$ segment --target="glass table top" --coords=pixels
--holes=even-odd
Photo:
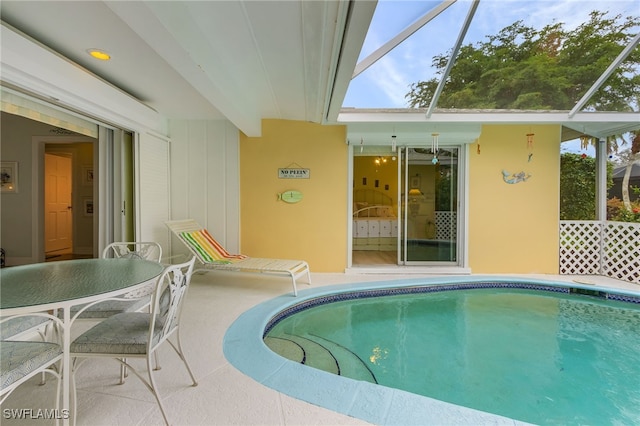
[[[135,259],[81,259],[75,260],[41,263],[4,268],[0,270],[0,309],[5,309],[52,304],[96,296],[128,288],[151,280],[159,276],[163,270],[163,265],[151,261]]]

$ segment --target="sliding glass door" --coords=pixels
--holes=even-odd
[[[400,151],[399,177],[401,192],[399,199],[400,223],[398,263],[404,265],[456,265],[459,259],[458,238],[459,151],[457,147],[438,149],[435,156],[431,149],[421,148],[403,147]]]
[[[371,146],[353,153],[353,171],[352,194],[353,198],[352,231],[352,265],[357,267],[387,265],[462,266],[460,218],[459,212],[462,189],[460,172],[461,147],[438,148],[435,156],[430,148],[400,147],[394,153],[387,147]]]

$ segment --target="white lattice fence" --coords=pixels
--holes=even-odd
[[[603,247],[604,253],[602,267],[603,275],[631,282],[640,283],[640,224],[623,222],[606,222],[604,236]]]
[[[441,240],[455,240],[457,231],[457,217],[456,212],[446,211],[435,211],[436,239]]]
[[[593,275],[600,274],[600,264],[601,248],[600,244],[602,231],[602,225],[600,222],[588,221],[561,221],[560,228],[560,274],[573,275]]]
[[[640,283],[640,224],[620,222],[574,221],[560,221],[560,274],[573,275],[604,275],[631,282]]]

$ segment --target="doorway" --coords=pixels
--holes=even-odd
[[[403,146],[391,153],[388,147],[368,147],[353,155],[352,267],[404,266],[462,266],[460,197],[462,185],[460,177],[461,147],[439,148],[435,155],[430,149]]]
[[[44,212],[43,227],[45,260],[58,260],[93,257],[94,235],[93,231],[94,221],[94,142],[82,141],[74,141],[77,137],[60,137],[55,140],[49,139],[44,143],[42,184],[44,200]]]
[[[44,189],[45,207],[44,219],[45,227],[45,259],[71,254],[73,250],[72,173],[72,159],[69,155],[45,153],[45,182]]]
[[[399,160],[396,154],[376,150],[372,146],[365,151],[353,156],[353,178],[352,253],[352,266],[393,265],[398,263],[399,208]]]

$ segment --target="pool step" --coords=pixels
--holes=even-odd
[[[364,362],[355,354],[341,345],[318,336],[305,335],[305,337],[286,334],[275,337],[268,337],[263,340],[271,350],[288,359],[325,371],[358,380],[377,383],[375,377]]]
[[[290,360],[301,363],[304,363],[305,359],[305,351],[300,345],[290,339],[277,337],[268,337],[264,339],[265,344],[274,352]]]
[[[329,350],[337,361],[340,368],[340,375],[354,379],[374,383],[378,383],[373,373],[368,367],[364,361],[354,353],[345,347],[337,343],[323,338],[319,336],[307,336],[308,338],[325,347]]]
[[[333,356],[330,351],[323,346],[313,341],[300,336],[284,334],[276,337],[268,337],[264,339],[265,342],[270,349],[282,356],[288,359],[325,371],[335,374],[341,374],[337,360]],[[302,358],[298,355],[292,345],[298,346],[303,352]],[[285,350],[286,352],[279,352],[278,347]],[[294,352],[294,357],[287,356]],[[281,341],[288,341],[289,343],[285,344]]]

